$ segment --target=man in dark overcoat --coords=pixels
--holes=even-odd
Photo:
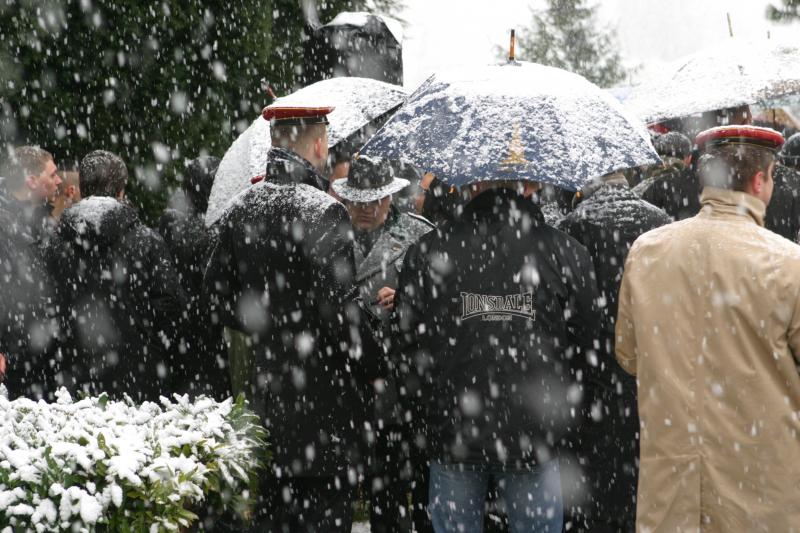
[[[254,369],[251,387],[253,401],[269,433],[270,469],[262,479],[254,531],[349,531],[360,468],[359,445],[367,418],[364,399],[368,378],[363,373],[359,312],[355,301],[353,247],[346,207],[327,194],[327,183],[321,175],[327,159],[326,109],[267,107],[264,117],[271,121],[272,148],[269,152],[265,178],[236,197],[218,222],[216,243],[203,282],[212,302],[212,319],[248,335],[254,350]]]
[[[613,346],[618,292],[628,251],[638,236],[673,221],[666,212],[642,199],[631,190],[623,172],[616,172],[596,179],[585,186],[575,195],[575,208],[556,226],[586,246],[592,259],[599,289],[604,333],[599,349],[606,372],[603,379],[590,385],[590,393],[601,409],[599,423],[579,439],[589,460],[584,468],[586,486],[582,487],[589,496],[589,503],[567,509],[567,521],[575,532],[635,531],[635,522],[639,419],[637,413],[636,382],[615,363]]]
[[[103,392],[120,399],[126,393],[136,401],[158,401],[160,395],[170,395],[172,369],[181,366],[173,350],[183,301],[176,274],[164,242],[158,234],[143,224],[136,211],[124,200],[128,173],[124,162],[118,155],[97,149],[84,157],[80,165],[80,187],[84,198],[64,211],[44,251],[44,259],[49,278],[53,281],[56,314],[60,328],[56,365],[58,382],[75,394],[97,395]]]

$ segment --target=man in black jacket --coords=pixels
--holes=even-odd
[[[635,530],[639,419],[637,414],[636,381],[618,367],[615,360],[613,346],[618,294],[626,257],[637,236],[673,221],[666,212],[640,198],[631,190],[623,173],[619,172],[596,179],[581,190],[575,197],[580,203],[557,226],[587,247],[593,263],[601,300],[604,332],[599,352],[607,368],[602,381],[589,384],[589,395],[602,406],[601,421],[592,431],[581,434],[579,439],[589,460],[584,469],[588,486],[583,488],[589,496],[590,503],[566,510],[567,521],[571,523],[570,531],[595,533],[624,531],[631,532]]]
[[[327,157],[326,110],[267,108],[264,116],[271,121],[272,148],[269,152],[265,179],[238,196],[218,222],[218,234],[203,284],[213,303],[212,316],[226,326],[249,334],[255,350],[255,374],[252,381],[254,403],[268,431],[271,456],[270,472],[262,478],[260,499],[253,531],[350,531],[357,474],[359,444],[367,417],[364,400],[367,378],[359,374],[361,355],[354,281],[355,269],[348,214],[344,206],[327,194],[327,182],[320,176]]]
[[[61,181],[51,154],[36,146],[22,146],[10,151],[1,171],[0,186],[0,357],[9,374],[7,385],[11,396],[43,397],[50,388],[47,384],[49,343],[52,339],[52,326],[47,310],[49,306],[49,293],[46,276],[41,264],[41,244],[52,228],[49,203],[53,198]]]
[[[665,211],[675,220],[680,220],[696,215],[700,208],[700,195],[702,187],[691,164],[691,141],[683,133],[672,131],[658,137],[654,141],[654,146],[664,162],[664,166],[655,166],[647,170],[647,175],[644,180],[635,187],[634,191],[649,203],[661,208]]]
[[[591,350],[599,335],[599,318],[595,310],[597,294],[589,254],[577,241],[546,224],[539,208],[525,195],[536,190],[536,184],[489,182],[470,186],[471,198],[458,219],[423,237],[407,254],[396,292],[396,318],[399,334],[394,347],[400,371],[401,393],[415,400],[405,417],[417,425],[417,443],[425,443],[431,462],[430,510],[436,531],[477,531],[483,520],[485,494],[490,480],[496,481],[512,531],[561,531],[562,502],[558,455],[570,441],[571,430],[584,411],[581,399],[583,384],[592,377],[597,358]]]
[[[97,149],[85,156],[80,165],[80,188],[84,198],[64,212],[45,250],[45,262],[49,277],[53,280],[61,332],[59,365],[61,382],[74,394],[85,393],[95,395],[105,392],[118,398],[127,393],[136,401],[158,401],[159,395],[170,393],[170,371],[181,362],[172,360],[177,324],[182,307],[178,281],[163,240],[140,221],[135,210],[124,202],[124,190],[128,175],[124,162],[115,154]]]
[[[796,240],[800,229],[800,134],[795,134],[787,139],[778,156],[773,173],[774,188],[773,193],[764,218],[764,227],[790,240]]]
[[[177,346],[179,353],[189,355],[182,358],[185,367],[174,369],[174,387],[176,392],[188,392],[194,394],[204,394],[223,399],[231,395],[231,380],[221,324],[212,322],[210,311],[202,300],[203,276],[211,251],[211,233],[204,223],[204,217],[212,185],[220,160],[211,156],[204,156],[190,161],[186,167],[181,185],[187,201],[186,209],[166,209],[159,221],[159,231],[169,250],[185,296],[187,306],[181,316],[180,336]]]

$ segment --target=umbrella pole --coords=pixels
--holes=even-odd
[[[732,25],[732,21],[731,17],[730,12],[726,13],[730,37],[734,37]]]
[[[511,28],[510,33],[510,43],[508,61],[511,63],[515,62],[515,30]]]

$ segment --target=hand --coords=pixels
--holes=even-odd
[[[5,380],[6,370],[6,359],[4,355],[5,354],[0,353],[0,383],[1,383]]]
[[[394,306],[395,289],[388,287],[384,287],[379,289],[377,293],[378,299],[378,304],[382,306],[385,311],[389,312],[393,310]]]

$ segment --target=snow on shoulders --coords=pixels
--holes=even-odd
[[[104,196],[91,196],[81,200],[69,208],[70,217],[87,223],[95,227],[99,226],[102,219],[111,211],[121,208],[122,206],[115,198]]]

